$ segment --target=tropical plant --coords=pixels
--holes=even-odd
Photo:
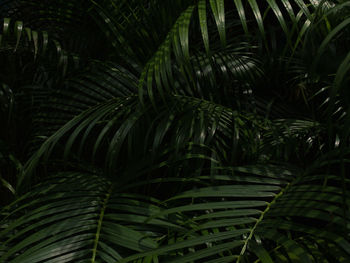
[[[350,196],[348,190],[350,107],[349,85],[350,53],[350,2],[345,0],[175,0],[171,1],[149,0],[41,0],[13,0],[0,2],[3,25],[0,40],[0,122],[0,178],[1,182],[0,243],[0,262],[51,262],[204,262],[208,263],[241,262],[350,262]]]

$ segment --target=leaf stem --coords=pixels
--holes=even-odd
[[[95,260],[97,252],[97,248],[99,240],[102,224],[103,219],[107,204],[111,195],[112,190],[112,186],[111,186],[108,191],[103,201],[101,210],[99,218],[98,223],[95,240],[94,241],[94,246],[92,252],[92,257],[91,262],[94,263],[95,263]]]
[[[244,245],[241,251],[237,261],[236,263],[239,263],[241,259],[245,252],[249,242],[253,236],[254,233],[259,224],[263,219],[265,214],[270,210],[270,208],[276,201],[280,196],[284,194],[285,191],[289,188],[290,184],[289,182],[287,185],[287,186],[278,193],[271,202],[271,203],[268,204],[266,208],[261,214],[258,220],[257,220],[248,237],[245,241]]]

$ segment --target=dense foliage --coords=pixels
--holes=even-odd
[[[85,262],[204,262],[209,263],[252,262],[350,262],[349,170],[350,96],[350,2],[346,0],[46,0],[12,0],[0,2],[2,22],[0,40],[0,262],[22,263]]]

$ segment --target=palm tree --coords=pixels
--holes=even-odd
[[[349,120],[350,18],[350,3],[345,0],[202,0],[184,1],[104,0],[98,1],[66,0],[16,0],[1,2],[1,13],[4,18],[0,40],[0,116],[1,120],[0,147],[1,212],[0,217],[0,262],[208,262],[349,262],[350,256],[349,175]]]

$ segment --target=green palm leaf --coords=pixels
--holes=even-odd
[[[66,173],[52,179],[47,183],[39,186],[23,199],[14,204],[15,209],[5,220],[20,215],[17,220],[10,224],[1,234],[2,246],[7,252],[1,255],[1,260],[5,262],[9,260],[16,262],[38,262],[42,261],[53,262],[76,262],[83,259],[89,259],[93,262],[102,260],[107,261],[116,261],[121,259],[123,254],[130,250],[141,252],[150,248],[157,248],[157,243],[153,240],[160,235],[159,227],[164,227],[165,231],[173,227],[181,229],[183,228],[171,223],[166,218],[150,220],[147,224],[144,223],[150,215],[158,212],[161,208],[153,204],[156,200],[151,200],[146,197],[118,193],[108,182],[94,175],[74,173]],[[29,201],[31,197],[38,195],[42,198]],[[70,188],[64,187],[68,183]],[[17,234],[13,235],[15,229]]]
[[[0,13],[5,17],[0,37],[0,178],[0,227],[0,262],[192,262],[269,262],[348,262],[350,257],[349,175],[349,79],[350,59],[349,2],[341,0],[249,0],[147,1],[139,0],[67,1],[55,0],[45,1],[18,0],[1,2]]]

